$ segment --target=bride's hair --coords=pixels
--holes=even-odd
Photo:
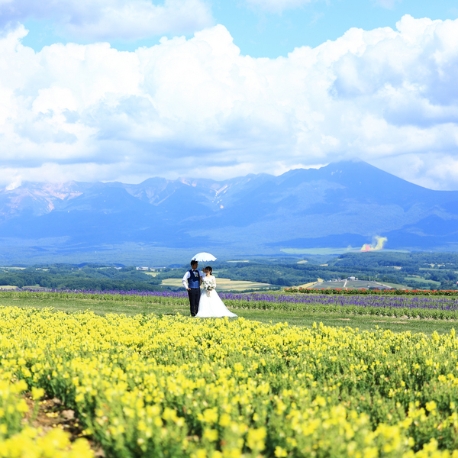
[[[210,273],[211,275],[212,273],[212,267],[210,266],[206,266],[204,270],[208,270]]]

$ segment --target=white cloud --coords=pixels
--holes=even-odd
[[[250,6],[271,12],[278,13],[288,9],[294,9],[302,6],[311,2],[313,0],[245,0]]]
[[[221,25],[198,32],[193,38],[162,39],[160,45],[131,52],[119,52],[107,44],[79,45],[53,45],[36,52],[20,44],[25,32],[21,27],[0,39],[0,174],[3,185],[28,180],[104,180],[139,181],[150,176],[187,176],[221,178],[259,172],[280,173],[293,167],[306,166],[359,157],[407,179],[436,188],[458,189],[458,21],[417,20],[405,15],[394,30],[386,28],[369,31],[351,29],[336,41],[329,41],[315,48],[303,47],[277,59],[255,58],[241,55],[228,31]]]
[[[60,32],[74,37],[99,40],[123,39],[128,40],[140,39],[158,35],[191,33],[211,25],[213,21],[210,9],[204,0],[165,0],[164,4],[155,4],[150,0],[57,0],[47,1],[25,0],[0,0],[0,24],[5,25],[30,18],[51,20],[55,23]]]

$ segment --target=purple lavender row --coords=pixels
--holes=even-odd
[[[454,310],[458,310],[458,298],[452,297],[405,296],[363,295],[338,295],[322,294],[304,295],[300,294],[294,295],[289,294],[287,295],[252,293],[228,293],[220,292],[220,296],[223,300],[232,301],[258,302],[300,304],[317,304],[339,306],[350,306],[373,307],[396,308]],[[187,298],[187,293],[184,291],[175,292],[171,291],[121,291],[117,290],[105,291],[88,290],[82,291],[76,290],[56,291],[55,292],[63,292],[84,294],[103,295],[139,296],[146,297],[178,298],[183,299]]]
[[[391,296],[373,295],[369,296],[355,295],[331,295],[327,294],[321,295],[317,294],[309,295],[282,295],[252,294],[248,295],[228,293],[221,293],[222,300],[237,300],[246,301],[269,302],[306,304],[317,304],[339,306],[385,307],[386,308],[422,308],[448,310],[458,310],[458,300],[451,297]]]

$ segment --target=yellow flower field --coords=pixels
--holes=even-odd
[[[22,395],[58,397],[67,407],[75,410],[85,428],[84,434],[100,444],[108,457],[309,457],[458,457],[458,399],[458,342],[454,332],[441,336],[384,331],[370,332],[331,327],[297,328],[285,324],[267,325],[242,319],[235,320],[221,319],[196,320],[184,317],[97,315],[88,312],[71,314],[61,312],[0,307],[0,457],[89,457],[93,455],[84,437],[71,444],[65,433],[57,429],[47,433],[31,427],[22,420],[27,409]]]

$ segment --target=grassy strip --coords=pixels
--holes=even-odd
[[[376,316],[445,320],[458,320],[458,311],[429,308],[391,307],[364,306],[352,305],[339,305],[307,304],[281,302],[237,300],[225,300],[226,305],[231,309],[240,310],[266,310],[280,312],[301,312],[309,314],[338,314],[344,316]],[[46,302],[51,307],[53,303],[65,301],[77,301],[82,305],[88,301],[94,301],[98,303],[123,303],[127,305],[144,306],[142,311],[137,309],[137,313],[147,313],[148,306],[153,304],[165,307],[182,308],[186,314],[187,299],[165,296],[120,295],[116,294],[91,294],[60,292],[4,292],[0,294],[0,299],[6,299],[22,301],[33,301]],[[123,314],[126,310],[118,310]],[[105,307],[101,307],[106,314]],[[111,311],[111,306],[108,311]]]
[[[328,326],[357,328],[361,330],[373,330],[377,328],[399,332],[406,331],[430,334],[437,332],[441,334],[449,333],[453,328],[457,327],[457,321],[440,319],[421,319],[407,318],[407,314],[397,317],[390,315],[372,315],[348,312],[344,307],[334,307],[335,312],[331,306],[305,306],[297,310],[290,310],[266,308],[244,308],[227,304],[238,316],[254,321],[258,321],[266,323],[288,323],[295,326],[308,327],[321,322]],[[138,296],[127,296],[121,301],[109,300],[96,294],[92,300],[88,295],[72,294],[66,298],[62,298],[57,295],[32,294],[23,294],[19,297],[0,298],[0,306],[13,306],[30,309],[51,308],[69,313],[76,313],[90,310],[98,315],[115,314],[123,314],[128,316],[139,315],[180,315],[189,316],[189,306],[186,299],[175,299],[166,303],[153,302],[156,298],[150,297],[148,302]],[[360,307],[360,312],[368,309]],[[247,305],[252,306],[253,301]]]
[[[402,289],[393,289],[389,290],[385,289],[367,289],[363,288],[357,289],[329,288],[317,289],[297,287],[291,287],[284,290],[287,293],[316,294],[328,294],[332,295],[336,294],[343,295],[373,295],[396,296],[402,295],[413,296],[458,296],[458,290],[424,290],[414,289],[410,290]]]
[[[77,298],[86,299],[92,299],[125,302],[130,302],[134,297],[136,301],[142,301],[149,302],[163,299],[167,302],[168,299],[177,299],[172,296],[168,297],[136,294],[113,294],[82,292],[71,292],[67,291],[57,292],[27,291],[0,291],[0,299],[28,299],[32,298],[53,300],[51,299],[73,299]]]
[[[427,319],[454,320],[458,320],[458,311],[435,309],[411,308],[405,307],[401,308],[389,307],[362,306],[352,305],[347,306],[315,304],[285,303],[281,303],[257,301],[234,301],[226,300],[225,302],[228,307],[234,309],[250,309],[288,311],[302,311],[310,313],[324,313],[348,315],[361,315],[395,317],[401,317]]]

